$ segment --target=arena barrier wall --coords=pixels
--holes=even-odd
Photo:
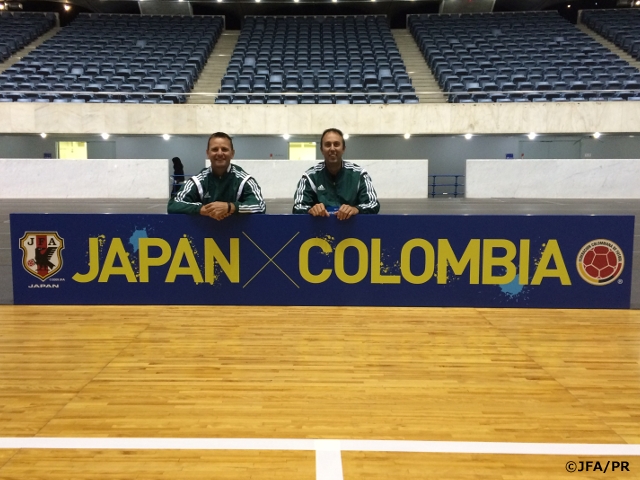
[[[80,160],[40,159],[0,159],[0,198],[54,199],[105,198],[148,198],[167,199],[169,195],[169,165],[167,159],[102,159]]]
[[[636,159],[567,159],[483,160],[469,159],[466,164],[466,198],[571,198],[594,199],[640,199],[640,161]]]
[[[629,133],[640,120],[640,101],[600,102],[587,102],[493,103],[453,104],[449,103],[334,105],[257,105],[183,104],[179,105],[113,104],[86,103],[82,104],[15,102],[0,103],[0,133],[16,134],[45,132],[51,134],[100,134],[104,132],[120,135],[210,135],[214,129],[234,135],[317,135],[332,125],[351,135],[442,135],[487,134],[526,134],[533,131],[542,134]]]
[[[484,216],[359,215],[345,222],[333,217],[316,219],[307,215],[267,215],[233,216],[220,222],[200,216],[158,215],[10,214],[14,300],[16,304],[139,304],[389,306],[539,307],[544,308],[630,308],[634,216]]]

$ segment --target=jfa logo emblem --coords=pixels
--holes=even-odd
[[[601,286],[609,284],[615,281],[622,273],[624,266],[624,256],[622,251],[619,246],[610,240],[602,239],[598,239],[588,243],[581,248],[577,257],[577,269],[581,277],[587,282],[593,285]]]
[[[61,252],[64,247],[64,240],[59,236],[57,232],[26,232],[20,241],[20,247],[23,252],[23,265],[26,271],[39,279],[44,280],[52,276],[62,268],[62,259]]]

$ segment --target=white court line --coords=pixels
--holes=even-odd
[[[341,442],[338,440],[315,440],[316,454],[316,480],[343,480],[343,476],[341,454]]]
[[[137,449],[170,450],[271,450],[294,451],[363,451],[386,452],[429,453],[504,454],[537,455],[640,456],[640,444],[588,444],[489,442],[421,441],[401,440],[345,440],[242,438],[123,438],[115,437],[101,438],[89,437],[85,438],[69,437],[0,437],[0,449],[118,449],[122,450]]]
[[[102,450],[107,449],[130,450],[138,449],[167,450],[270,450],[293,451],[316,451],[316,480],[343,480],[341,451],[403,452],[412,453],[454,453],[497,454],[552,455],[592,456],[640,456],[640,444],[577,444],[486,442],[416,441],[394,440],[339,440],[283,439],[201,438],[98,438],[44,437],[0,437],[0,449],[91,449]]]

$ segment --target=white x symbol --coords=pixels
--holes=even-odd
[[[244,231],[243,234],[268,260],[254,275],[243,287],[244,289],[269,263],[273,263],[297,288],[301,288],[274,262],[273,260],[285,247],[289,245],[294,238],[300,233],[298,231],[273,257],[269,257]]]

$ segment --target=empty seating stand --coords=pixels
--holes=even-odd
[[[397,103],[418,101],[385,16],[364,16],[266,17],[250,16],[246,18],[215,103],[321,104],[366,103]]]
[[[583,23],[613,43],[636,59],[640,61],[640,9],[630,9],[599,10],[583,10],[581,19]]]
[[[449,101],[457,103],[494,102],[586,101],[625,100],[633,96],[640,74],[638,70],[554,12],[516,12],[512,13],[430,15],[411,15],[408,19],[409,28],[424,56],[443,90],[450,93]]]
[[[176,16],[81,14],[71,24],[0,75],[0,98],[22,101],[90,103],[184,103],[186,93],[191,90],[223,29],[224,21],[222,17],[202,16]]]
[[[55,14],[51,13],[25,13],[3,12],[0,15],[0,62],[3,62],[18,51],[55,26],[56,22]]]

